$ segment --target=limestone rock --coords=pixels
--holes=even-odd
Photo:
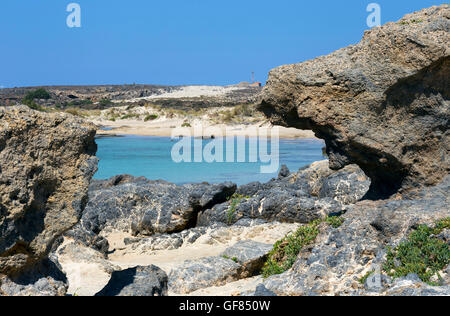
[[[207,226],[217,222],[229,225],[246,218],[255,218],[273,221],[307,223],[330,214],[342,212],[346,209],[346,205],[354,203],[361,199],[367,192],[370,182],[363,172],[355,165],[348,166],[342,170],[336,171],[329,169],[327,161],[313,163],[313,164],[300,170],[296,173],[290,173],[285,176],[271,181],[265,184],[253,183],[239,187],[237,192],[243,196],[233,208],[232,206],[233,201],[229,201],[216,205],[212,208],[199,213],[197,224],[201,226]]]
[[[228,248],[219,256],[187,261],[171,270],[169,277],[169,288],[171,292],[182,294],[187,294],[197,290],[214,286],[221,286],[227,283],[251,277],[258,275],[265,262],[268,254],[272,249],[274,245],[248,240],[242,240]]]
[[[286,177],[289,176],[290,172],[290,171],[286,165],[282,165],[279,172],[278,178],[281,179]]]
[[[270,291],[262,284],[261,284],[259,285],[258,285],[253,296],[262,297],[275,297],[276,295],[274,292]]]
[[[34,111],[24,106],[0,107],[0,274],[12,275],[15,280],[23,270],[38,265],[40,261],[45,260],[56,239],[77,223],[87,202],[89,181],[96,170],[97,158],[95,158],[96,146],[94,139],[96,131],[93,125],[67,114],[51,114]]]
[[[421,185],[436,185],[450,170],[449,152],[450,148],[449,128],[450,66],[450,6],[445,4],[440,6],[434,6],[406,16],[401,21],[368,30],[360,43],[339,50],[331,54],[298,64],[282,66],[271,71],[267,84],[262,93],[260,108],[273,123],[301,129],[312,129],[318,137],[325,140],[331,168],[337,170],[349,164],[357,164],[373,180],[367,198],[386,198],[397,192],[406,192]]]
[[[68,288],[66,276],[61,272],[61,268],[52,261],[48,259],[44,259],[23,273],[12,276],[0,276],[0,296],[65,296]]]
[[[167,283],[168,281],[166,273],[156,266],[152,265],[146,267],[140,266],[133,268],[125,269],[127,270],[113,272],[109,283],[98,293],[94,296],[167,296]]]
[[[52,257],[56,258],[67,278],[69,286],[67,292],[69,295],[84,296],[92,296],[101,290],[110,279],[113,272],[121,269],[111,263],[105,258],[104,254],[75,240],[64,238],[63,243],[52,253]]]
[[[84,241],[88,244],[101,243],[97,246],[102,247],[104,240],[94,237],[105,231],[115,231],[130,232],[136,236],[151,236],[155,234],[176,233],[195,226],[198,212],[206,207],[210,207],[217,203],[222,203],[236,191],[236,185],[231,183],[208,185],[210,184],[188,184],[180,186],[163,181],[152,181],[141,178],[129,179],[122,176],[119,180],[115,177],[102,183],[97,180],[91,188],[89,195],[89,202],[79,224],[67,234]]]
[[[238,263],[242,266],[242,270],[245,277],[250,277],[260,272],[267,258],[267,256],[272,249],[273,245],[261,243],[249,240],[242,240],[237,243],[231,247],[227,248],[220,256],[231,259]]]
[[[383,274],[379,273],[374,273],[368,277],[364,283],[364,287],[366,291],[371,292],[381,292],[392,282],[391,278]]]
[[[395,280],[393,286],[387,290],[386,295],[393,296],[450,296],[450,285],[439,287],[435,287],[425,284],[421,280],[416,274],[411,274],[407,276]]]
[[[190,260],[178,267],[172,270],[169,274],[169,287],[170,291],[179,294],[187,294],[196,290],[213,286],[218,286],[239,279],[240,264],[239,264],[229,259],[217,256],[219,257],[212,257],[202,258],[198,260]]]
[[[409,235],[416,226],[423,224],[434,225],[434,223],[450,215],[448,207],[450,200],[448,193],[450,189],[450,177],[446,177],[442,183],[434,187],[424,188],[415,199],[376,201],[362,201],[348,207],[348,211],[342,216],[344,222],[339,228],[322,228],[314,244],[302,251],[292,269],[280,275],[270,277],[264,281],[265,288],[279,295],[299,295],[303,296],[330,295],[373,295],[375,291],[379,295],[393,295],[397,293],[405,296],[410,290],[412,294],[421,295],[425,293],[414,290],[414,284],[402,284],[401,290],[397,291],[395,282],[392,286],[389,281],[381,277],[374,281],[380,281],[379,286],[371,286],[366,289],[358,282],[367,272],[374,271],[380,275],[388,246],[395,247]],[[438,286],[434,292],[427,292],[431,295],[445,292],[446,283],[443,288]],[[423,289],[431,289],[423,285]]]

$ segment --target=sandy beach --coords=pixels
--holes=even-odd
[[[100,127],[96,134],[102,136],[127,135],[150,136],[170,137],[187,136],[197,136],[199,131],[203,137],[218,137],[219,135],[226,136],[239,136],[256,137],[265,130],[269,138],[273,126],[265,122],[254,122],[247,124],[215,124],[211,121],[198,119],[194,120],[190,123],[191,127],[182,127],[184,123],[184,119],[170,119],[164,118],[149,122],[145,122],[141,120],[122,120],[114,122],[106,120],[93,120],[92,122]],[[288,128],[276,126],[279,132],[279,137],[287,139],[302,138],[315,138],[313,131],[304,131],[292,128]]]
[[[260,133],[269,133],[268,137],[276,137],[272,134],[273,127],[261,112],[257,111],[254,104],[241,103],[237,101],[234,107],[220,105],[205,107],[180,106],[176,107],[159,106],[153,103],[163,100],[174,100],[186,102],[196,100],[205,100],[209,98],[216,101],[222,99],[232,99],[232,93],[240,93],[249,87],[241,86],[188,86],[176,88],[168,93],[161,90],[159,94],[140,98],[132,98],[115,102],[117,106],[99,111],[84,111],[83,116],[99,127],[97,134],[101,136],[128,135],[169,137],[188,136],[200,137],[241,136],[253,137],[264,136]],[[315,138],[313,131],[304,131],[293,128],[280,127],[276,128],[280,138]],[[129,103],[128,105],[119,105],[124,102]],[[239,100],[244,103],[244,98]]]

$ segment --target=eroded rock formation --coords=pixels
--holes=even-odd
[[[406,240],[410,234],[420,225],[425,224],[431,226],[438,221],[449,217],[450,213],[448,206],[450,202],[448,194],[450,187],[450,177],[446,177],[439,185],[421,190],[418,198],[409,200],[371,201],[361,201],[349,207],[348,212],[342,216],[343,224],[337,228],[321,226],[319,235],[313,245],[302,250],[292,269],[282,274],[270,277],[264,281],[265,287],[279,295],[298,295],[302,296],[333,295],[341,296],[352,295],[399,295],[403,296],[418,295],[450,295],[449,266],[440,272],[442,280],[434,280],[442,286],[436,287],[430,287],[419,279],[415,282],[405,282],[404,278],[393,280],[387,277],[383,265],[386,259],[387,247],[396,247],[402,241]],[[376,287],[365,285],[365,289],[360,283],[361,278],[369,271],[373,271],[380,276],[381,272],[383,280],[373,282]]]
[[[120,271],[113,272],[109,283],[98,293],[94,296],[108,296],[106,297],[115,296],[167,296],[168,288],[168,278],[165,272],[153,265],[149,266],[139,266]]]
[[[24,106],[0,108],[0,275],[7,275],[15,280],[20,274],[29,268],[34,268],[46,260],[55,240],[77,223],[87,202],[89,181],[96,170],[97,162],[94,126],[66,114],[51,114],[34,111]]]
[[[371,179],[372,183],[368,196],[372,198],[388,197],[399,191],[404,192],[421,185],[433,185],[439,183],[450,170],[449,152],[450,142],[448,127],[450,114],[449,100],[450,88],[450,9],[448,5],[431,7],[406,16],[397,23],[391,23],[366,31],[361,42],[339,50],[329,55],[298,64],[282,66],[271,71],[266,87],[263,92],[260,108],[273,123],[301,129],[312,129],[318,137],[326,140],[331,169],[339,169],[349,164],[358,164]]]
[[[68,234],[78,239],[83,239],[84,244],[95,245],[97,249],[104,248],[103,240],[96,237],[103,231],[129,232],[135,236],[150,236],[155,234],[176,233],[195,226],[198,212],[209,208],[219,203],[225,202],[236,190],[237,185],[232,183],[216,184],[193,184],[177,185],[163,181],[151,181],[144,178],[135,178],[128,176],[119,176],[105,181],[94,181],[90,189],[89,202],[79,224],[72,230]]]
[[[308,223],[314,220],[325,217],[330,214],[338,214],[346,210],[346,205],[356,203],[368,192],[370,181],[357,165],[350,165],[339,171],[333,171],[328,166],[328,161],[319,161],[297,172],[290,173],[287,168],[282,168],[279,178],[263,184],[256,182],[241,186],[236,190],[241,198],[234,198],[224,203],[216,205],[210,209],[200,212],[197,223],[200,226],[207,226],[213,223],[221,223],[230,225],[244,218],[262,219],[270,221]]]

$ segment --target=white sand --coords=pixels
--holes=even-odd
[[[228,93],[246,88],[248,87],[228,86],[211,86],[199,85],[197,86],[190,86],[180,87],[179,89],[172,92],[164,92],[164,90],[161,90],[161,94],[156,94],[151,96],[126,100],[126,102],[134,102],[142,100],[163,99],[188,98],[211,97],[218,97],[226,95]]]
[[[181,127],[185,120],[177,118],[169,119],[163,119],[146,122],[139,120],[122,120],[114,122],[103,120],[93,120],[93,124],[112,129],[110,130],[99,130],[97,135],[127,135],[150,136],[172,137],[173,136],[193,136],[195,132],[194,128],[183,128]],[[204,131],[203,136],[209,137],[213,135],[217,137],[218,133],[224,136],[237,136],[258,137],[259,128],[270,128],[271,126],[264,122],[260,122],[248,124],[236,124],[232,125],[220,124],[214,124],[209,121],[195,119],[191,121],[191,126],[201,125]],[[314,132],[310,131],[299,130],[294,128],[288,128],[277,126],[280,138],[315,138]]]
[[[258,128],[269,129],[274,127],[265,119],[261,113],[256,113],[251,117],[235,117],[231,123],[225,123],[221,121],[224,114],[233,110],[233,108],[225,107],[214,107],[203,110],[197,113],[182,112],[182,113],[173,112],[169,109],[162,109],[149,106],[135,107],[129,109],[125,106],[121,106],[104,110],[94,116],[87,118],[99,127],[105,127],[112,130],[99,130],[97,135],[128,135],[174,137],[183,136],[193,136],[198,129],[193,127],[200,126],[203,131],[202,135],[194,135],[209,137],[213,135],[217,137],[224,136],[242,136],[253,137],[258,136]],[[313,131],[305,131],[293,128],[288,128],[277,126],[280,138],[315,138]],[[144,118],[148,115],[156,115],[157,119],[145,121]],[[183,127],[182,127],[184,123],[193,128]],[[223,87],[215,87],[218,89],[227,89]],[[193,87],[186,87],[187,90],[195,88]],[[121,119],[122,117],[131,116],[133,117]],[[116,120],[111,120],[112,116]]]

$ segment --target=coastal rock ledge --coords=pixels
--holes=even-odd
[[[50,275],[60,275],[57,265],[48,260],[48,255],[55,241],[65,232],[77,223],[87,202],[89,183],[97,167],[95,136],[96,131],[94,126],[67,114],[40,113],[23,106],[0,108],[0,295],[29,295],[46,293],[42,286],[57,282],[46,282],[47,275],[40,276],[30,270],[48,271]],[[48,295],[64,294],[64,284],[60,289],[46,291]],[[33,290],[33,286],[27,287],[28,281],[32,284],[38,282],[40,288]],[[46,266],[38,269],[40,265]],[[26,280],[28,274],[30,280]]]
[[[386,198],[398,192],[403,193],[424,185],[434,185],[441,182],[450,169],[449,156],[450,141],[448,128],[450,113],[449,100],[450,56],[450,6],[445,4],[440,6],[435,6],[407,15],[399,21],[366,31],[361,42],[339,50],[329,55],[298,64],[282,66],[271,71],[267,84],[262,93],[260,108],[273,123],[301,129],[312,129],[318,137],[325,140],[331,168],[337,170],[349,164],[357,164],[371,179],[371,186],[367,198]]]

